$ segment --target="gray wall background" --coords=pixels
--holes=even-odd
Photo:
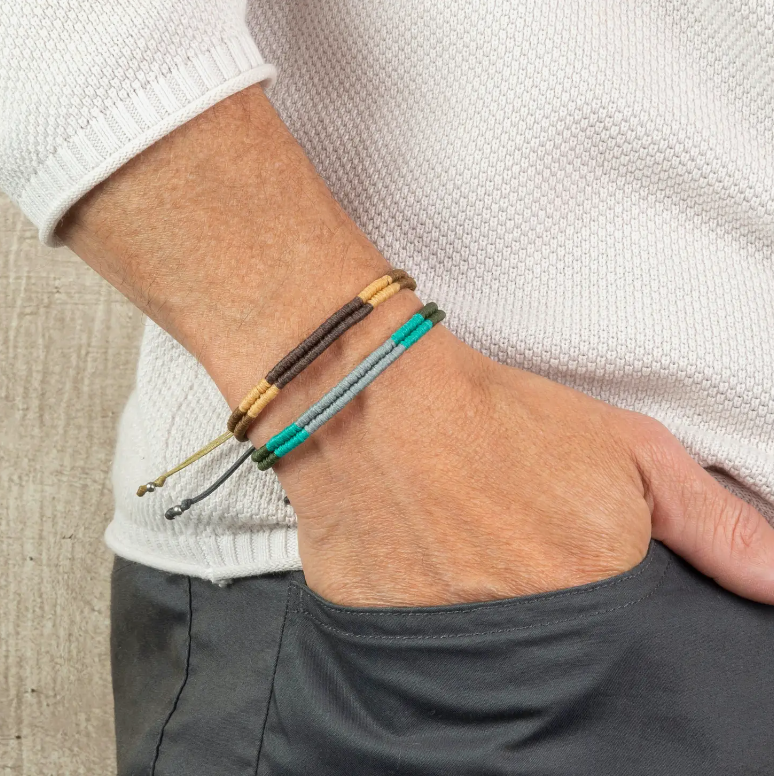
[[[19,776],[101,776],[115,773],[108,643],[109,633],[109,581],[112,558],[101,538],[113,507],[109,475],[118,416],[132,385],[142,323],[140,313],[66,249],[50,250],[39,245],[36,230],[7,199],[0,198],[0,774]]]

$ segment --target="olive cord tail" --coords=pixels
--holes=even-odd
[[[370,284],[353,299],[331,316],[295,348],[278,362],[270,371],[248,394],[229,418],[228,430],[182,462],[152,481],[140,486],[136,492],[139,497],[164,486],[166,479],[204,457],[233,436],[239,441],[245,441],[249,427],[261,411],[276,397],[280,390],[299,374],[350,328],[363,319],[377,306],[404,288],[415,290],[416,282],[403,270],[393,270]]]
[[[214,483],[194,498],[186,499],[166,511],[165,516],[171,521],[211,494],[229,479],[251,456],[261,471],[270,468],[276,461],[304,441],[316,430],[336,414],[414,343],[445,318],[445,314],[434,302],[426,305],[403,325],[384,343],[367,357],[333,388],[294,422],[289,425],[259,449],[252,448],[245,453]]]
[[[178,504],[166,510],[165,517],[169,520],[173,520],[182,514],[195,504],[206,498],[213,493],[233,475],[251,456],[254,448],[251,449],[242,454],[232,466],[219,478],[203,492],[192,498],[188,499],[184,499]]]
[[[158,477],[154,480],[139,487],[137,491],[137,496],[142,496],[147,492],[152,492],[163,486],[167,478],[187,467],[218,447],[232,437],[232,433],[228,431],[213,440],[191,456],[173,468]]]

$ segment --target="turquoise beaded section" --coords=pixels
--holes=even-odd
[[[414,344],[433,327],[434,323],[429,320],[424,320],[420,326],[419,326],[403,339],[400,344],[406,349],[407,349]]]
[[[420,324],[424,323],[426,319],[419,312],[413,316],[397,330],[393,334],[390,339],[396,344],[400,344],[403,339],[414,331]]]
[[[309,437],[310,433],[297,425],[296,423],[291,423],[279,433],[271,438],[266,444],[265,447],[269,452],[273,452],[278,458],[283,456],[299,445]]]
[[[299,429],[298,433],[289,440],[275,449],[273,452],[279,458],[285,455],[306,440],[311,434],[307,431],[303,429]]]
[[[345,406],[403,353],[445,317],[445,313],[434,303],[430,303],[406,322],[387,340],[295,421],[269,440],[263,447],[253,452],[252,458],[261,470],[269,469],[276,461],[301,444]]]
[[[302,429],[293,422],[282,431],[271,438],[266,444],[267,449],[273,452],[277,448],[302,431]]]

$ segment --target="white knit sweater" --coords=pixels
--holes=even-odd
[[[438,2],[434,0],[257,0],[248,6],[227,0],[40,0],[9,5],[0,17],[0,184],[40,228],[41,240],[53,244],[55,225],[69,205],[136,153],[210,105],[253,82],[277,80],[268,95],[343,205],[391,262],[412,272],[425,299],[434,299],[449,312],[447,324],[457,335],[496,360],[535,371],[620,406],[650,414],[669,426],[701,464],[727,473],[724,482],[772,516],[774,500],[774,7],[769,0],[578,0]],[[228,408],[201,367],[165,333],[147,324],[135,389],[123,416],[114,472],[116,512],[106,540],[118,554],[156,567],[216,579],[298,567],[295,518],[274,476],[246,467],[213,497],[196,508],[195,518],[166,522],[164,509],[209,484],[235,455],[229,444],[155,493],[138,500],[135,489],[221,431]]]

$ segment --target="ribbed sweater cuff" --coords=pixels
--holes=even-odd
[[[105,540],[109,548],[119,556],[147,566],[174,573],[203,578],[215,582],[243,577],[301,569],[298,551],[296,526],[274,525],[257,526],[254,530],[235,533],[200,532],[178,533],[141,529],[127,523],[126,519],[118,513],[105,531]]]
[[[275,67],[265,63],[250,34],[245,32],[224,40],[209,50],[190,56],[165,76],[133,92],[126,100],[112,104],[108,109],[94,116],[84,128],[65,142],[37,169],[18,199],[18,203],[27,216],[38,226],[41,242],[53,246],[60,244],[55,235],[56,226],[71,205],[122,165],[159,139],[221,100],[255,83],[271,84],[276,76]]]

